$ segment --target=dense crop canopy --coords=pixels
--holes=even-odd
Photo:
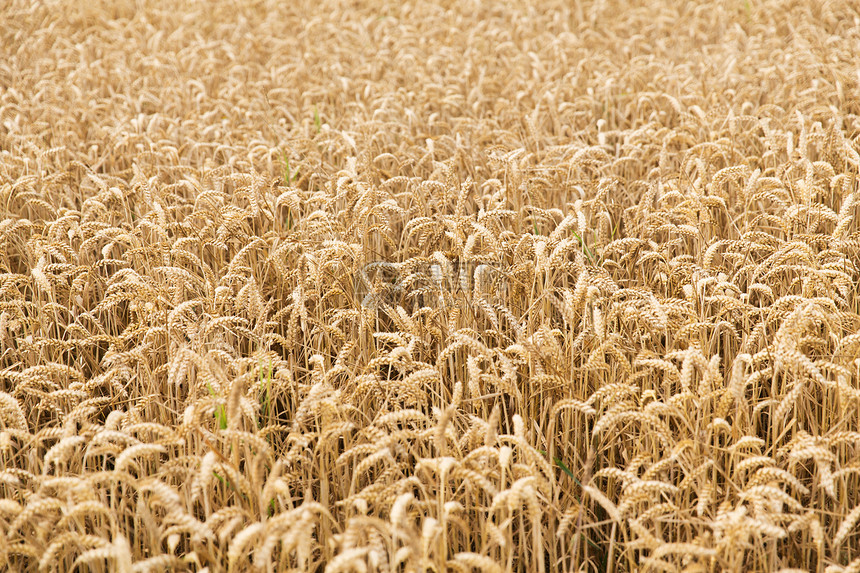
[[[854,2],[806,0],[347,1],[8,0],[0,4],[0,562],[21,571],[558,571],[860,571],[860,185],[860,15]]]

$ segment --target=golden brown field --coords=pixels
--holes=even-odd
[[[97,0],[8,0],[0,5],[0,560],[8,571],[739,571],[860,572],[860,7],[849,0],[573,1]]]

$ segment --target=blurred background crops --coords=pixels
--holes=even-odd
[[[747,570],[860,571],[860,224],[860,13],[855,3],[809,0],[457,2],[11,0],[0,5],[0,559],[9,571],[718,571]]]

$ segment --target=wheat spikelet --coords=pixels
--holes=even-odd
[[[848,513],[843,520],[840,525],[833,540],[833,544],[837,547],[841,545],[850,534],[860,519],[860,506],[857,506]]]
[[[470,552],[459,552],[454,557],[455,563],[459,564],[461,563],[470,569],[476,569],[487,572],[496,573],[503,571],[503,569],[500,565],[490,558],[483,555]]]
[[[856,558],[846,565],[848,566],[842,567],[835,565],[830,565],[825,569],[825,573],[855,573],[860,572],[860,558]]]
[[[123,471],[129,465],[135,463],[135,458],[142,456],[149,456],[155,454],[166,453],[166,448],[158,444],[138,444],[125,449],[117,458],[115,466],[117,471]]]
[[[764,482],[769,482],[775,480],[782,480],[790,484],[799,492],[803,495],[809,495],[809,489],[800,482],[795,476],[780,468],[772,467],[760,468],[754,472],[749,481],[749,485],[755,485]]]
[[[180,567],[183,563],[181,559],[173,555],[163,554],[134,562],[131,569],[135,573],[146,573],[156,571],[164,570],[170,567]]]
[[[622,512],[619,511],[618,507],[599,490],[591,486],[586,486],[582,489],[607,512],[614,521],[621,523],[622,521]]]
[[[11,533],[19,530],[23,527],[35,516],[44,516],[49,513],[61,510],[66,505],[55,498],[44,499],[38,496],[32,496],[27,502],[23,510],[16,516],[14,520],[9,526],[8,532]]]
[[[782,505],[788,506],[790,510],[799,511],[804,507],[800,503],[778,488],[770,485],[757,485],[748,487],[741,492],[739,496],[742,499],[767,499],[768,501],[775,502],[779,509],[776,513],[782,513]]]
[[[86,535],[75,532],[70,532],[59,536],[49,545],[39,562],[39,571],[45,571],[49,569],[52,561],[57,558],[59,553],[63,550],[64,546],[74,544],[78,546],[94,546],[94,548],[84,551],[75,561],[75,566],[79,563],[86,563],[91,560],[95,560],[108,558],[113,555],[112,549],[107,541],[99,537],[91,535]]]
[[[15,429],[27,431],[27,425],[26,418],[17,399],[3,391],[0,395],[0,414],[3,418],[4,427],[11,427]]]
[[[113,522],[113,516],[109,507],[106,506],[100,501],[91,500],[78,502],[70,511],[66,512],[57,524],[58,528],[62,529],[69,526],[72,521],[88,516],[93,517],[100,514],[106,517],[108,522]]]

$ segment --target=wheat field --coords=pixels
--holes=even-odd
[[[771,571],[860,572],[860,7],[850,1],[786,0],[366,1],[326,0],[5,0],[0,7],[0,559],[7,571],[356,571]]]

